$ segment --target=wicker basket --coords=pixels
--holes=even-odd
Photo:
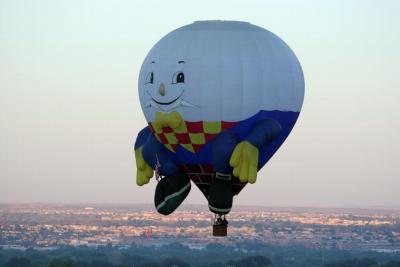
[[[227,226],[225,225],[213,225],[213,236],[227,236]]]

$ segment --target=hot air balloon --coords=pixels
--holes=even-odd
[[[199,21],[172,31],[155,44],[145,58],[140,71],[138,86],[141,106],[148,125],[139,133],[135,143],[135,152],[137,167],[137,184],[141,186],[148,183],[153,174],[158,178],[154,199],[155,206],[158,212],[165,215],[172,213],[183,201],[191,190],[191,181],[199,188],[206,198],[210,211],[216,214],[214,226],[214,235],[226,235],[227,223],[225,216],[231,210],[234,196],[238,194],[247,183],[255,184],[258,172],[274,154],[285,140],[295,124],[302,106],[304,94],[304,80],[300,63],[289,46],[276,35],[262,28],[246,22],[232,21]]]

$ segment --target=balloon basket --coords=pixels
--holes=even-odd
[[[213,225],[213,236],[222,237],[227,236],[227,226],[217,225]]]
[[[213,227],[213,236],[215,236],[222,237],[227,236],[228,221],[226,220],[224,215],[215,215],[215,217]]]

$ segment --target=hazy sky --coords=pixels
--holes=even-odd
[[[155,182],[143,187],[136,187],[133,145],[137,133],[145,124],[137,93],[137,78],[142,61],[153,44],[166,34],[178,27],[197,20],[216,19],[243,20],[263,27],[279,35],[296,53],[302,65],[305,77],[305,100],[300,117],[289,138],[259,174],[257,183],[246,187],[235,200],[235,204],[285,205],[296,206],[377,206],[400,207],[400,50],[400,1],[233,1],[127,1],[88,1],[60,0],[39,1],[0,0],[0,202],[120,202],[135,203],[152,202]],[[207,203],[194,186],[187,203]]]

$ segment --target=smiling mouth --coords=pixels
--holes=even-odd
[[[152,99],[154,102],[160,105],[169,105],[173,103],[180,98],[180,96],[178,97],[173,100],[169,102],[162,102],[156,101],[153,97]]]
[[[151,94],[147,92],[149,95],[151,100],[147,102],[144,106],[145,108],[149,108],[153,107],[160,110],[166,111],[174,109],[179,107],[192,108],[197,108],[200,106],[195,105],[184,100],[182,98],[183,91],[182,90],[181,94],[171,101],[167,102],[160,102],[154,99]]]

